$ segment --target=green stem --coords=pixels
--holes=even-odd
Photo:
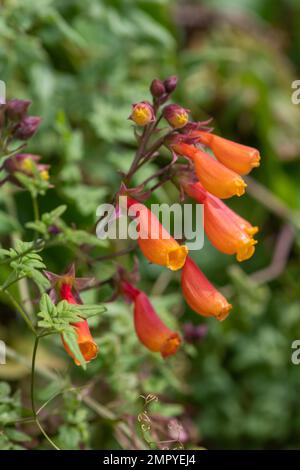
[[[36,333],[35,329],[30,320],[25,312],[19,304],[14,298],[8,290],[0,288],[2,289],[0,291],[4,293],[9,299],[16,309],[20,314],[26,323],[27,325],[34,334],[36,334]]]
[[[3,291],[8,289],[9,287],[15,283],[16,283],[21,280],[24,279],[25,276],[21,276],[17,278],[14,277],[14,274],[16,273],[11,273],[11,274],[8,278],[6,282],[2,285],[0,289],[4,290]],[[12,278],[11,280],[9,279]]]
[[[40,337],[37,335],[35,339],[34,347],[32,356],[31,375],[31,403],[34,419],[41,432],[54,449],[59,450],[61,449],[52,441],[52,440],[48,435],[42,426],[39,420],[36,409],[35,404],[35,397],[34,393],[35,383],[35,368],[37,352],[38,347],[39,343]]]
[[[159,117],[158,120],[152,123],[145,127],[141,138],[140,144],[138,148],[135,156],[131,166],[124,180],[127,186],[130,182],[137,168],[140,161],[144,156],[144,152],[146,151],[146,147],[151,136],[153,131],[154,131],[160,119]]]
[[[39,214],[39,210],[37,198],[33,193],[31,193],[33,208],[34,216],[34,220],[37,221],[38,221],[40,217]]]

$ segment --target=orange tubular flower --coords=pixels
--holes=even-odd
[[[228,207],[219,199],[207,192],[200,183],[190,183],[183,181],[183,187],[186,193],[200,203],[204,205],[204,226],[206,234],[213,245],[220,251],[228,255],[236,254],[237,261],[243,261],[248,259],[254,254],[256,241],[252,237],[258,231],[258,227],[254,227],[247,221],[241,217]]]
[[[183,295],[189,306],[197,313],[206,317],[214,316],[220,321],[224,320],[228,315],[232,307],[232,305],[228,303],[226,299],[209,281],[190,257],[188,257],[182,272],[181,283]]]
[[[236,254],[236,257],[239,262],[249,259],[254,253],[257,241],[253,239],[253,233],[258,230],[256,227],[248,226],[245,221],[228,208],[224,209],[224,204],[216,198],[207,197],[204,204],[204,225],[206,234],[213,245],[220,251],[226,254]]]
[[[89,329],[88,323],[85,318],[83,321],[72,324],[75,327],[77,335],[77,341],[82,354],[86,362],[89,362],[97,356],[98,351],[98,347],[93,339]],[[62,283],[60,287],[60,294],[61,298],[72,304],[76,304],[77,303],[72,293],[72,289],[70,284]],[[67,352],[73,359],[76,365],[81,365],[76,359],[71,351],[68,346],[62,338],[64,347]]]
[[[131,198],[127,198],[127,206],[129,210],[129,216],[138,217],[138,243],[141,250],[145,257],[152,263],[165,266],[171,270],[174,271],[181,269],[185,262],[188,251],[188,248],[184,245],[179,245],[177,241],[168,233],[160,223],[156,216],[144,205]]]
[[[260,155],[258,150],[254,148],[240,144],[234,142],[210,133],[198,131],[195,134],[199,136],[201,142],[210,147],[219,161],[224,165],[230,169],[241,175],[246,175],[254,168],[260,166]]]
[[[229,198],[235,195],[240,196],[244,194],[246,185],[243,179],[239,175],[222,164],[206,153],[189,144],[182,143],[172,144],[172,147],[176,153],[183,155],[189,158],[193,161],[196,174],[199,180],[209,192],[218,197],[224,199]]]
[[[123,281],[121,286],[124,293],[134,304],[134,323],[137,336],[143,345],[150,350],[154,352],[158,352],[165,358],[171,355],[175,354],[181,343],[181,340],[178,334],[167,327],[158,316],[145,293],[137,289],[126,281]]]

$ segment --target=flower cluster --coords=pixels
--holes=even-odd
[[[175,103],[166,104],[177,87],[177,78],[173,76],[163,81],[156,78],[151,84],[152,102],[145,100],[134,104],[129,118],[134,123],[137,149],[128,173],[124,174],[119,189],[114,197],[116,219],[124,208],[128,216],[137,223],[137,247],[149,262],[166,268],[173,272],[180,271],[182,296],[193,311],[205,317],[213,317],[220,321],[227,317],[232,307],[225,297],[207,278],[189,254],[188,245],[174,238],[145,203],[156,189],[168,181],[175,187],[181,200],[183,193],[204,206],[204,229],[211,243],[221,252],[231,255],[235,254],[238,261],[246,260],[253,255],[256,242],[253,237],[259,230],[229,208],[222,199],[243,195],[246,185],[242,177],[259,165],[259,153],[255,149],[229,141],[214,134],[208,126],[209,122],[191,122],[189,110]],[[90,285],[90,278],[75,278],[75,270],[73,265],[66,274],[56,275],[46,270],[45,275],[51,285],[48,298],[44,293],[42,320],[37,326],[51,329],[62,335],[63,346],[78,366],[97,357],[98,347],[90,332],[84,311],[88,306],[83,305],[79,295],[80,290]],[[48,186],[48,165],[40,164],[40,156],[22,152],[24,143],[12,151],[8,148],[12,141],[28,140],[35,132],[40,122],[40,118],[28,116],[29,101],[13,100],[0,109],[1,117],[1,149],[4,156],[1,169],[6,173],[2,182],[9,181],[32,192],[32,200]],[[165,358],[176,353],[182,342],[179,333],[170,329],[158,315],[146,294],[137,287],[138,276],[127,271],[120,264],[109,282],[115,290],[112,300],[119,295],[134,306],[133,322],[137,336],[142,344],[151,351],[159,353]],[[160,151],[164,148],[170,152],[166,166],[162,165],[141,184],[135,186],[135,176],[142,166],[154,161],[160,161]],[[189,328],[185,335],[192,340],[200,338],[204,331]],[[49,321],[49,312],[55,312],[59,315],[64,310],[66,317]],[[48,228],[55,235],[58,229],[51,222]],[[41,262],[34,258],[35,266],[41,267]],[[39,223],[38,210],[34,217]],[[155,179],[154,187],[149,185]]]
[[[259,230],[228,207],[222,200],[243,195],[247,186],[242,176],[247,174],[260,163],[259,153],[256,149],[230,141],[213,134],[211,129],[207,126],[209,122],[190,122],[188,110],[175,103],[164,106],[160,114],[160,107],[167,101],[178,83],[175,76],[163,81],[155,79],[150,86],[153,102],[145,101],[134,104],[130,118],[137,126],[135,133],[138,139],[139,147],[132,165],[124,180],[119,194],[127,196],[126,203],[129,216],[138,221],[138,236],[137,243],[144,256],[152,263],[166,267],[173,271],[181,270],[181,286],[183,296],[190,307],[199,314],[206,317],[214,317],[221,321],[226,318],[232,307],[225,297],[215,288],[188,254],[188,248],[173,238],[160,223],[156,216],[142,203],[158,186],[166,181],[171,181],[185,194],[204,206],[204,229],[211,243],[220,251],[226,254],[235,255],[239,262],[248,259],[254,254],[256,241],[253,236]],[[150,350],[160,352],[163,357],[169,356],[177,351],[181,341],[177,333],[171,331],[158,316],[146,295],[123,277],[120,284],[120,292],[134,304],[134,322],[137,335],[141,342]],[[142,165],[155,159],[163,146],[171,150],[172,160],[166,167],[159,170],[143,184],[135,188],[130,185],[132,178]],[[149,190],[144,186],[155,177],[162,181]],[[163,117],[170,127],[159,130],[158,125]],[[165,131],[163,136],[156,140],[153,138]],[[179,161],[183,156],[185,164]],[[213,155],[205,149],[212,150]],[[139,133],[138,128],[144,129]]]

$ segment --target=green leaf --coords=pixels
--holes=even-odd
[[[48,294],[44,293],[42,296],[40,303],[40,311],[37,316],[42,319],[38,323],[39,326],[43,328],[51,329],[56,332],[60,333],[64,331],[72,331],[73,329],[72,324],[79,322],[96,314],[103,313],[107,309],[102,305],[91,305],[71,304],[64,300],[60,301],[57,305],[54,305]]]
[[[23,173],[19,172],[15,172],[14,177],[21,183],[23,187],[29,191],[32,195],[33,197],[37,197],[40,193],[40,195],[44,195],[46,191],[49,187],[49,183],[41,177],[39,173],[38,172],[33,176],[28,176]]]
[[[9,384],[5,382],[0,382],[0,400],[6,397],[10,394],[10,389],[11,391]]]
[[[98,315],[105,312],[106,311],[106,307],[103,305],[93,305],[80,304],[76,305],[76,310],[78,310],[82,316],[83,314],[85,318],[89,318],[93,316]]]
[[[41,292],[50,287],[49,281],[41,274],[40,270],[47,268],[38,252],[42,249],[42,245],[39,239],[37,243],[33,242],[24,242],[20,240],[16,240],[15,247],[8,250],[0,249],[0,258],[7,258],[7,261],[11,260],[9,264],[12,269],[13,269],[15,278],[23,277],[27,277],[33,280],[36,284]]]
[[[30,441],[31,439],[28,435],[21,431],[11,428],[7,428],[6,427],[5,432],[9,439],[13,440],[11,441],[21,442]]]
[[[79,362],[81,366],[85,369],[86,369],[86,363],[84,358],[78,345],[76,332],[74,330],[72,331],[64,331],[62,334],[64,340],[68,346],[70,350],[74,355],[74,356]]]
[[[44,213],[41,218],[41,220],[26,223],[26,227],[31,229],[41,234],[45,240],[50,239],[49,228],[50,226],[56,223],[60,223],[60,216],[64,213],[68,206],[64,205],[60,205],[52,211],[50,212]]]

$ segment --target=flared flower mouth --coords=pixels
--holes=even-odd
[[[166,265],[170,270],[175,271],[179,270],[180,269],[184,266],[188,253],[188,249],[186,245],[182,245],[168,252],[167,257],[167,261]]]
[[[226,319],[230,312],[232,308],[232,304],[227,304],[223,306],[221,310],[216,316],[216,317],[218,321],[222,321]]]
[[[257,233],[259,232],[259,228],[256,226],[252,226],[248,227],[244,227],[246,228],[244,229],[246,233],[252,237]]]
[[[240,262],[248,259],[251,258],[255,251],[255,246],[257,243],[257,241],[251,238],[250,239],[246,241],[239,246],[237,250],[236,257],[236,259]]]
[[[176,353],[181,343],[181,339],[177,333],[174,333],[166,340],[162,347],[160,352],[161,352],[162,357],[165,358]]]
[[[245,193],[245,189],[247,186],[247,185],[242,178],[236,178],[234,182],[236,190],[236,194],[237,196],[241,196]]]
[[[82,341],[78,343],[80,350],[86,362],[88,363],[92,360],[96,358],[99,350],[98,345],[93,341],[89,339]],[[78,365],[80,365],[76,359],[75,362]]]
[[[260,166],[260,162],[261,158],[259,152],[256,150],[253,155],[253,159],[251,163],[252,167],[255,168]]]

